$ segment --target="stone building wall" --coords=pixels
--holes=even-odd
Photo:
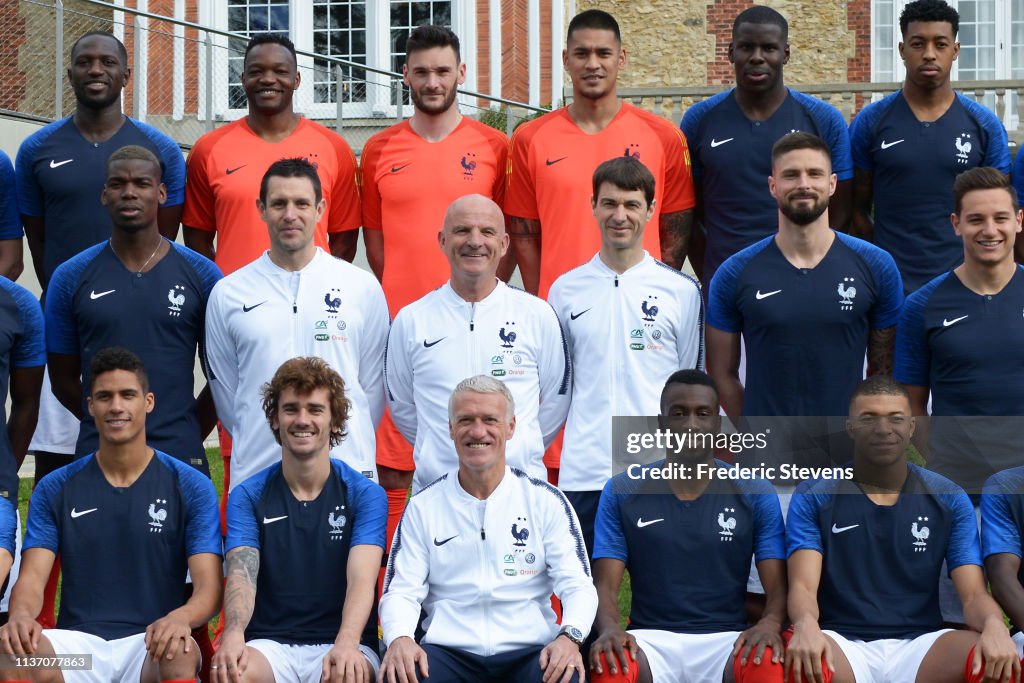
[[[624,44],[630,57],[628,67],[619,79],[620,87],[691,86],[733,82],[733,73],[727,57],[733,19],[742,10],[755,4],[744,0],[725,0],[710,3],[691,0],[603,0],[577,0],[576,11],[597,8],[611,12],[620,23]],[[765,3],[785,15],[790,25],[791,60],[786,70],[786,80],[794,84],[847,82],[849,74],[855,80],[869,80],[870,63],[870,0],[819,0],[771,0]],[[865,33],[858,41],[858,31]]]

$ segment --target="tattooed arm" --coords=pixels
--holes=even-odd
[[[689,251],[690,238],[694,217],[693,209],[685,210],[661,215],[659,219],[659,229],[661,248],[661,260],[667,265],[678,270],[682,268]]]
[[[526,291],[536,295],[539,287],[539,275],[541,260],[541,224],[539,220],[514,217],[509,217],[509,231],[512,247],[515,251],[515,255]]]
[[[241,546],[229,551],[226,556],[227,574],[227,582],[224,600],[224,627],[221,644],[212,661],[212,678],[215,683],[227,683],[240,680],[248,665],[248,659],[244,632],[252,616],[255,604],[257,578],[260,564],[259,552],[255,547]]]
[[[867,355],[868,365],[867,376],[880,375],[892,375],[894,367],[894,355],[896,331],[896,326],[871,330],[868,344]]]

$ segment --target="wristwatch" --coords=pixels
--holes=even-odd
[[[559,635],[563,635],[579,646],[583,644],[585,638],[583,632],[578,628],[570,625],[566,625],[560,630]]]

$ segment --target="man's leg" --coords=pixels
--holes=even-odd
[[[823,656],[822,663],[822,669],[824,676],[824,683],[870,683],[873,679],[871,664],[876,658],[871,650],[872,643],[866,643],[862,641],[850,641],[832,630],[824,630],[823,633],[828,641],[836,671],[832,673],[825,666]],[[787,646],[793,635],[793,630],[791,626],[783,635],[783,639]],[[803,681],[799,681],[794,683],[803,683],[811,681],[810,677],[805,676]]]
[[[145,646],[145,634],[130,637],[111,642],[115,659],[119,662],[120,675],[115,672],[114,680],[119,680],[123,683],[131,683],[135,681],[142,683],[195,683],[201,664],[201,656],[199,646],[191,636],[188,640],[189,651],[185,653],[185,640],[176,643],[170,656],[166,655],[157,661],[148,656]]]
[[[905,676],[904,680],[915,680],[919,683],[976,683],[981,681],[984,667],[977,677],[970,677],[974,649],[978,636],[977,632],[964,630],[946,630],[921,636],[907,643],[906,651],[893,661],[891,669],[895,675]]]
[[[4,656],[0,670],[0,680],[15,683],[64,683],[65,680],[60,669],[44,669],[29,667],[17,666],[17,662]],[[40,638],[34,655],[42,657],[54,655],[55,651],[50,639],[44,634]],[[100,680],[89,680],[88,683],[100,683]],[[95,671],[97,656],[93,655]],[[91,652],[91,650],[79,650],[80,653]],[[99,665],[102,669],[102,661]]]
[[[58,652],[66,656],[87,654],[91,656],[91,661],[88,666],[77,669],[46,669],[19,667],[0,670],[0,681],[19,681],[35,683],[109,683],[113,678],[114,671],[110,643],[102,638],[81,632],[61,629],[49,629],[43,631],[34,655],[42,657],[51,656]]]
[[[481,683],[491,683],[492,679],[488,678],[483,666],[484,658],[452,648],[426,644],[420,644],[427,656],[429,678],[423,678],[418,668],[417,677],[421,683],[463,683],[467,681],[477,681]]]
[[[539,658],[542,646],[532,646],[485,658],[485,663],[488,682],[517,683],[543,683],[544,673],[539,664]],[[577,671],[571,676],[570,683],[581,683],[581,672]],[[434,683],[432,677],[428,683]]]
[[[248,667],[245,674],[245,683],[301,683],[298,666],[299,662],[293,655],[292,646],[285,645],[269,639],[257,639],[247,642]]]

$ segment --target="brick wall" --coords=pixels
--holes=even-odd
[[[706,20],[707,32],[715,36],[715,44],[714,53],[708,61],[707,68],[707,84],[719,84],[732,83],[734,79],[734,71],[728,57],[728,48],[732,35],[732,25],[735,18],[739,13],[755,4],[746,0],[725,0],[720,2],[713,2],[707,6],[707,16]]]
[[[3,1],[0,5],[0,24],[3,28],[4,39],[0,41],[0,64],[6,65],[3,69],[3,77],[0,81],[0,108],[18,110],[25,95],[27,81],[25,71],[20,68],[18,57],[20,48],[27,39],[24,18],[19,14],[20,3]]]
[[[528,43],[528,33],[527,0],[501,0],[502,14],[502,90],[505,98],[524,102],[528,100],[528,52],[526,47]]]

